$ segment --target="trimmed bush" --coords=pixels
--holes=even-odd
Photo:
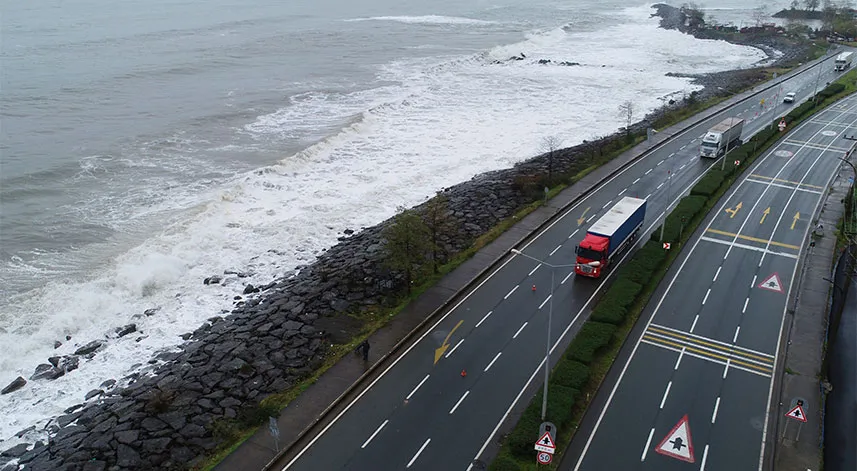
[[[627,307],[633,303],[637,295],[642,289],[642,284],[620,277],[608,290],[603,298],[619,301],[623,307]]]
[[[722,184],[725,178],[725,174],[717,168],[712,168],[703,176],[691,190],[690,195],[700,195],[707,198],[714,194]]]
[[[517,461],[513,458],[505,454],[501,453],[492,461],[489,467],[489,471],[522,471],[522,469],[519,465]]]
[[[590,369],[587,365],[570,359],[569,360],[565,355],[557,365],[550,381],[552,385],[555,384],[569,388],[579,390],[585,385],[589,378]]]
[[[593,321],[587,321],[570,345],[567,353],[570,358],[581,362],[587,364],[591,363],[595,354],[600,350],[609,344],[616,329],[616,325]]]
[[[624,306],[625,303],[617,299],[607,298],[603,298],[596,306],[593,310],[590,319],[594,321],[603,322],[616,325],[620,324],[628,313]]]
[[[514,429],[510,433],[507,438],[507,441],[511,454],[519,458],[526,459],[532,459],[534,450],[533,445],[538,438],[539,427],[541,423],[541,393],[536,396],[540,400],[533,399],[522,415]]]
[[[547,409],[546,420],[554,423],[562,430],[568,425],[572,416],[572,410],[576,399],[579,394],[577,390],[560,385],[550,385],[549,388]],[[537,403],[541,404],[542,397],[540,393]],[[535,431],[538,432],[538,426]]]

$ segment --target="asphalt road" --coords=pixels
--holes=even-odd
[[[765,456],[773,376],[786,306],[801,251],[824,192],[851,144],[842,136],[857,134],[857,97],[852,96],[795,128],[745,175],[706,226],[695,235],[690,251],[668,275],[670,281],[663,293],[647,311],[648,321],[615,384],[603,390],[600,408],[591,408],[589,420],[584,421],[562,464],[562,470],[739,470],[762,469]],[[686,415],[689,434],[674,433],[674,429]]]
[[[509,256],[504,263],[407,350],[358,397],[302,449],[278,463],[277,469],[303,470],[334,469],[361,470],[396,469],[435,470],[466,469],[474,459],[479,457],[516,401],[540,371],[545,352],[548,312],[553,301],[551,345],[555,345],[587,307],[605,280],[576,279],[571,268],[556,268],[553,300],[549,300],[552,270],[522,256]],[[774,120],[775,113],[784,114],[784,105],[770,106],[778,91],[774,88],[729,113],[713,117],[633,164],[581,201],[521,249],[527,254],[557,265],[574,263],[574,249],[590,224],[624,194],[649,199],[648,211],[644,227],[650,232],[668,204],[673,204],[681,190],[694,183],[713,161],[697,157],[699,141],[705,130],[723,118],[738,114],[746,119],[744,139]],[[780,92],[797,91],[799,102],[812,93],[817,75],[814,69],[789,80]],[[834,77],[829,59],[821,72],[821,84]],[[435,351],[446,342],[448,346],[435,365]],[[652,355],[664,357],[673,353],[654,349]],[[767,101],[768,110],[761,110],[760,99]],[[727,247],[711,244],[722,251]]]

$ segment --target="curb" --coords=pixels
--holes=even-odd
[[[490,272],[507,256],[509,252],[505,251],[493,260],[474,277],[453,294],[400,340],[385,354],[374,363],[327,407],[321,412],[317,418],[301,431],[292,443],[285,446],[261,470],[269,471],[274,464],[293,451],[293,446],[307,437],[311,430],[328,417],[332,410],[340,406],[343,400],[361,387],[384,365],[407,345],[442,313],[446,311],[463,295],[469,291]],[[765,86],[757,90],[753,88],[741,93],[748,95],[733,101],[728,99],[709,108],[694,116],[695,120],[667,135],[663,135],[661,140],[631,159],[614,169],[598,181],[555,210],[555,213],[540,223],[528,234],[522,237],[512,245],[514,249],[556,220],[560,215],[586,197],[616,175],[639,160],[658,150],[675,137],[728,108],[747,101],[758,93],[774,88],[790,78],[808,71],[836,54],[823,56],[810,65],[806,64],[770,82]],[[634,152],[633,147],[625,152]],[[645,142],[637,146],[645,146]]]

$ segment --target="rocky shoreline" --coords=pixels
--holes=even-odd
[[[331,354],[331,346],[348,343],[361,329],[363,315],[396,303],[404,289],[404,276],[385,267],[383,231],[391,221],[358,231],[345,230],[338,244],[320,255],[315,263],[298,269],[293,275],[262,286],[245,285],[230,313],[213,317],[187,336],[179,351],[161,353],[141,372],[122,379],[107,381],[86,395],[85,402],[68,409],[43,430],[23,429],[17,436],[27,441],[0,452],[0,469],[112,471],[164,469],[188,469],[223,442],[228,422],[257,423],[271,412],[258,408],[261,399],[286,390],[313,372]],[[457,230],[441,236],[442,254],[454,254],[470,246],[475,239],[525,205],[540,198],[549,166],[557,180],[583,171],[612,146],[620,146],[625,134],[618,132],[610,136],[534,158],[507,169],[480,174],[470,180],[443,190],[448,216]],[[35,372],[31,381],[46,381],[71,372],[103,347],[102,341],[93,341],[68,356],[52,358]],[[697,79],[706,87],[696,99],[736,90],[731,81],[737,71]],[[203,283],[217,286],[225,277],[242,277],[239,272],[229,271],[210,276]],[[641,134],[660,113],[653,114],[634,126],[632,131]],[[133,324],[117,328],[116,336],[130,335],[137,329]],[[426,211],[426,203],[415,208],[420,215]],[[15,387],[9,385],[3,393],[14,393]],[[157,315],[155,309],[139,315]]]

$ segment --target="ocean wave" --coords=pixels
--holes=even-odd
[[[425,15],[421,16],[387,16],[367,17],[347,19],[343,21],[350,22],[375,21],[390,21],[411,24],[423,24],[438,25],[442,24],[453,25],[485,25],[498,24],[495,21],[481,20],[463,17],[446,16],[438,15]]]

